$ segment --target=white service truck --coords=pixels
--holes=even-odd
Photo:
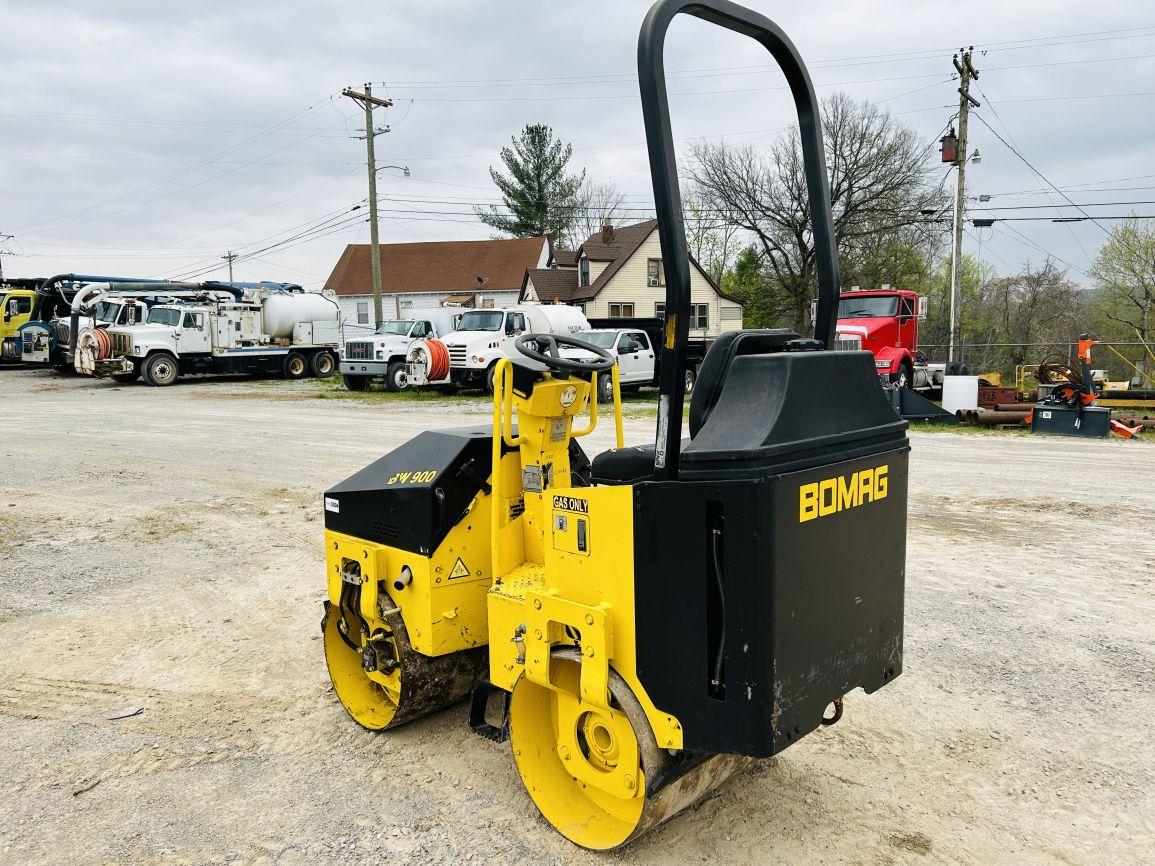
[[[455,330],[439,340],[418,340],[411,344],[407,364],[408,381],[414,385],[454,385],[462,387],[481,388],[492,394],[496,364],[500,359],[514,357],[514,340],[523,333],[541,333],[570,336],[591,326],[580,308],[561,304],[525,304],[508,308],[470,309],[462,314]]]
[[[342,348],[340,369],[346,388],[353,391],[365,391],[373,381],[383,380],[386,391],[394,392],[405,390],[409,385],[406,363],[409,350],[414,341],[440,338],[452,331],[461,315],[460,308],[411,309],[411,317],[383,322],[372,336],[347,340]]]
[[[337,371],[340,313],[336,300],[324,293],[292,293],[256,289],[247,299],[213,300],[208,302],[157,304],[151,308],[143,325],[109,328],[111,355],[95,363],[95,376],[139,377],[152,386],[172,385],[181,375],[204,373],[282,374],[289,379],[299,379],[309,375],[327,377]]]

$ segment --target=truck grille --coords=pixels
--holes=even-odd
[[[345,347],[346,359],[351,360],[372,360],[374,356],[374,344],[371,342],[347,342]]]
[[[114,332],[110,334],[111,338],[111,348],[112,356],[117,357],[121,357],[131,355],[133,347],[131,335]]]
[[[464,346],[450,346],[448,349],[452,367],[461,367],[465,366],[467,357],[467,348]]]
[[[838,334],[835,339],[834,349],[842,351],[857,351],[862,349],[861,336]]]

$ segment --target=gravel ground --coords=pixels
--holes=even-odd
[[[843,720],[738,778],[703,803],[616,855],[594,856],[573,847],[540,819],[520,784],[508,747],[470,735],[461,705],[387,735],[368,734],[351,723],[329,689],[318,634],[323,587],[321,491],[424,428],[485,422],[484,400],[339,399],[318,383],[196,381],[165,389],[99,383],[37,371],[0,370],[2,480],[0,494],[0,863],[309,863],[342,860],[406,863],[935,862],[1150,863],[1155,837],[1152,673],[1155,668],[1155,447],[1150,443],[944,433],[913,433],[905,673],[874,696],[850,695]],[[649,439],[653,422],[635,411],[627,424],[628,441]],[[605,426],[587,447],[609,444]]]

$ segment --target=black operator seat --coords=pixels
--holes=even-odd
[[[682,440],[683,450],[701,428],[719,400],[733,359],[745,355],[766,354],[784,351],[788,342],[799,339],[797,334],[787,329],[760,329],[727,332],[719,337],[709,348],[701,364],[690,401],[689,426],[691,440]],[[592,463],[592,476],[595,484],[627,484],[647,480],[654,474],[655,445],[650,443],[643,446],[629,446],[619,449],[611,449],[595,456]]]

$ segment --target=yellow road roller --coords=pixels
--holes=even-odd
[[[598,851],[620,846],[692,804],[757,758],[775,755],[843,714],[843,697],[856,688],[874,692],[901,672],[908,456],[906,428],[883,394],[870,352],[832,350],[839,285],[818,109],[807,72],[790,41],[767,19],[723,0],[661,0],[646,16],[638,46],[641,93],[667,286],[657,423],[652,443],[624,445],[616,357],[596,346],[563,336],[522,334],[496,372],[491,426],[426,431],[324,493],[327,596],[323,625],[325,655],[337,697],[358,725],[382,731],[469,697],[471,727],[492,740],[507,741],[529,796],[549,823],[574,843]],[[762,42],[785,71],[798,111],[819,281],[814,337],[777,329],[728,332],[709,346],[688,403],[688,439],[683,436],[690,311],[690,273],[661,55],[668,23],[682,11]],[[610,376],[616,446],[589,459],[579,443],[598,425],[597,381]]]

